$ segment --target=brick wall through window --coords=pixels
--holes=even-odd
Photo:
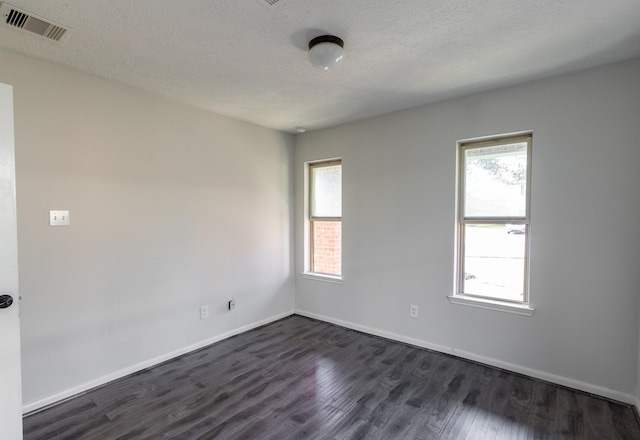
[[[335,275],[341,275],[341,245],[342,241],[341,236],[341,221],[313,221],[313,239],[314,245],[313,268],[313,272]]]

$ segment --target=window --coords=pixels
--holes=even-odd
[[[324,162],[309,164],[308,183],[309,190],[308,205],[308,257],[307,272],[314,274],[340,278],[342,274],[342,173],[341,160],[333,160]]]
[[[506,305],[520,306],[528,304],[528,271],[530,228],[530,183],[532,136],[528,134],[471,142],[464,142],[459,145],[459,159],[457,253],[457,283],[455,298],[467,298],[476,302],[491,302]]]

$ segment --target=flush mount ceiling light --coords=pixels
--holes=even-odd
[[[344,57],[344,41],[338,37],[331,35],[324,35],[313,38],[309,43],[309,51],[308,55],[310,61],[313,66],[321,70],[328,70],[341,61]]]

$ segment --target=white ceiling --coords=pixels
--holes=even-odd
[[[207,110],[278,130],[293,131],[296,125],[312,130],[468,94],[625,59],[640,55],[640,0],[279,0],[273,7],[265,0],[10,0],[10,4],[74,29],[58,43],[0,24],[0,46],[146,89]],[[346,59],[332,71],[318,71],[307,62],[307,43],[312,37],[329,33],[344,38]]]

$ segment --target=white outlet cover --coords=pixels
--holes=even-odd
[[[49,222],[50,226],[66,226],[70,225],[69,210],[49,210],[50,216]]]

